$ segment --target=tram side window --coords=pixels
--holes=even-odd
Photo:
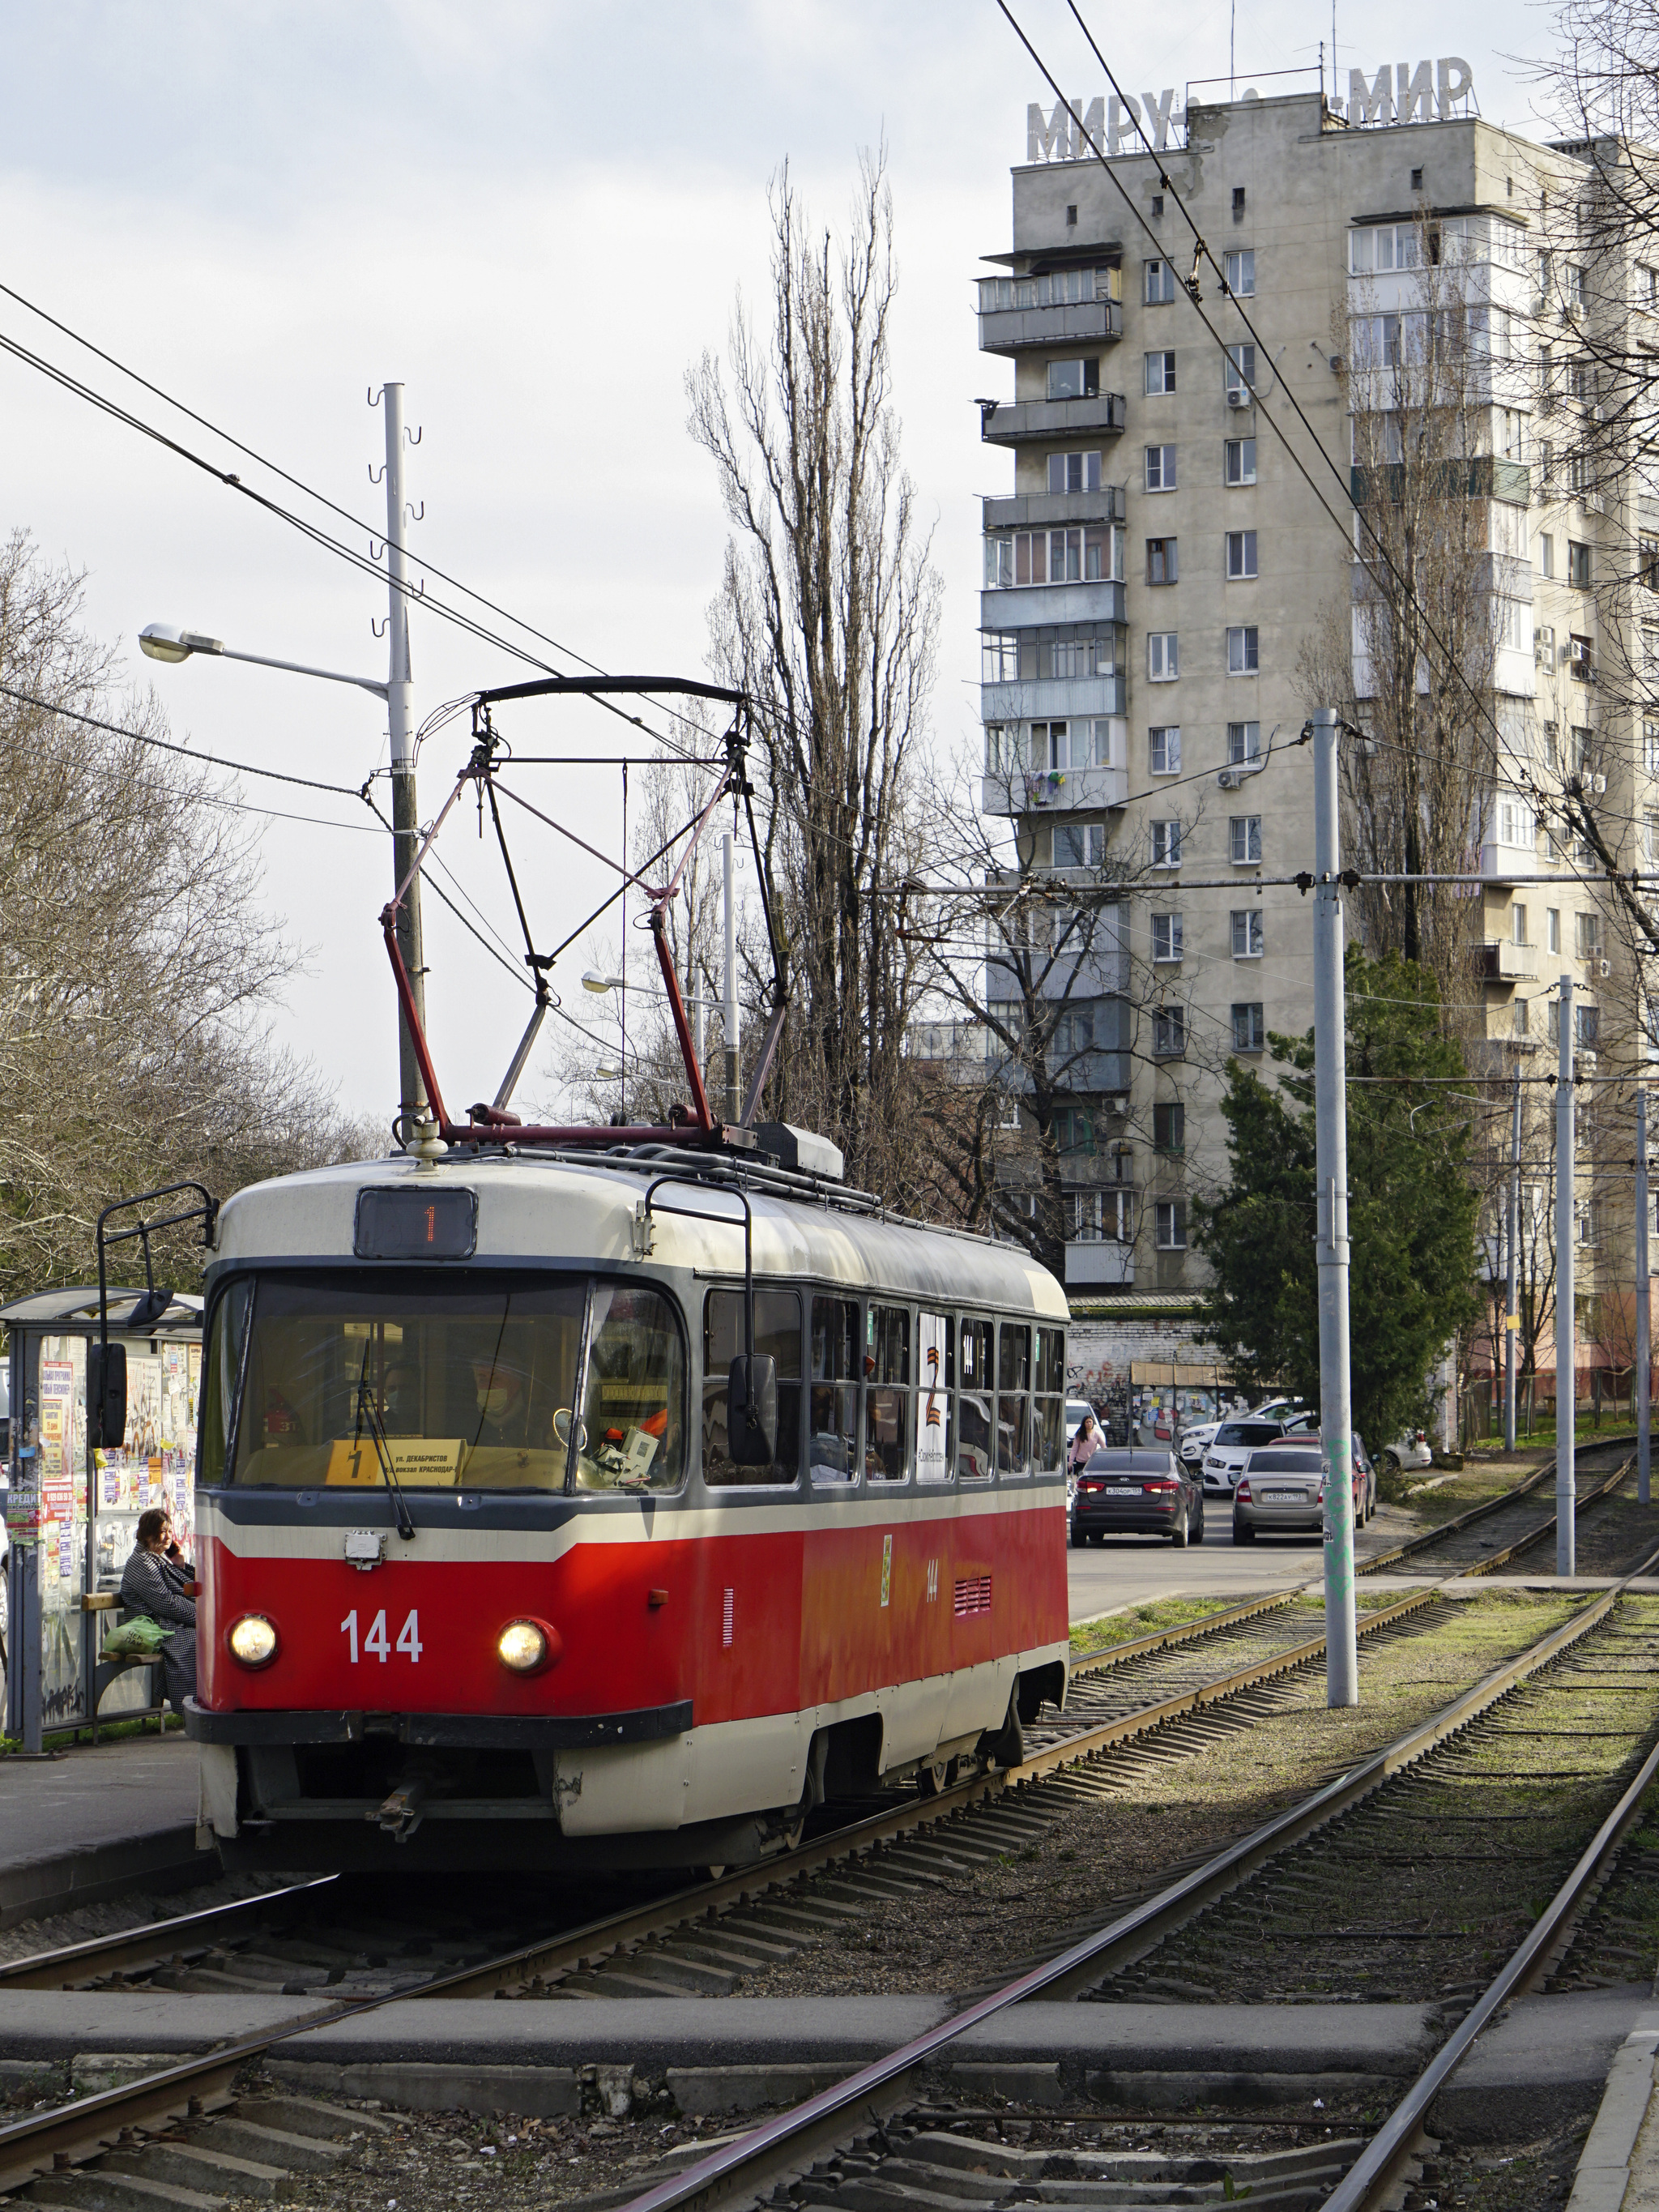
[[[859,1469],[859,1380],[864,1362],[858,1301],[814,1296],[811,1310],[810,1423],[809,1462],[813,1479],[829,1481],[854,1481]]]
[[[800,1466],[802,1324],[800,1295],[795,1291],[757,1291],[755,1297],[754,1349],[775,1361],[777,1382],[777,1455],[772,1465],[762,1467],[738,1466],[730,1457],[726,1424],[729,1371],[732,1360],[744,1350],[744,1298],[738,1291],[710,1291],[705,1302],[702,1459],[704,1480],[711,1486],[794,1484]]]
[[[251,1281],[243,1277],[231,1282],[216,1304],[208,1337],[206,1371],[202,1393],[200,1423],[201,1480],[210,1488],[225,1482],[231,1437],[233,1413],[240,1377],[252,1291]]]
[[[1039,1328],[1036,1332],[1036,1353],[1032,1430],[1032,1455],[1035,1471],[1050,1474],[1060,1470],[1064,1449],[1065,1334],[1061,1330]]]
[[[1030,1470],[1030,1397],[1031,1357],[1031,1331],[1028,1326],[1004,1322],[1000,1328],[997,1405],[996,1455],[999,1472],[1025,1474]]]
[[[684,1356],[679,1327],[667,1300],[649,1289],[600,1282],[594,1284],[587,1381],[584,1406],[586,1436],[579,1439],[576,1482],[580,1490],[662,1491],[678,1487],[684,1472]]]
[[[865,1474],[872,1480],[904,1480],[908,1475],[911,1425],[911,1316],[907,1310],[872,1304],[866,1314]]]
[[[994,1472],[993,1431],[993,1328],[990,1322],[964,1319],[961,1325],[960,1344],[961,1364],[957,1468],[960,1480],[988,1480]]]
[[[915,1424],[915,1467],[919,1481],[943,1481],[950,1480],[952,1455],[952,1407],[955,1380],[955,1334],[952,1317],[922,1311],[917,1315]]]

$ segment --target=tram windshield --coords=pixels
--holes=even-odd
[[[567,1487],[573,1407],[576,1403],[574,1486],[578,1491],[675,1489],[684,1472],[684,1347],[675,1310],[666,1297],[638,1284],[534,1281],[470,1286],[383,1278],[372,1285],[331,1274],[235,1282],[215,1308],[204,1398],[203,1481],[292,1488],[381,1488],[388,1463],[404,1489],[562,1492]],[[577,1377],[586,1341],[586,1375]]]

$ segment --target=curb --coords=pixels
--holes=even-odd
[[[1630,2180],[1632,2157],[1650,2106],[1655,2086],[1656,2053],[1659,2051],[1659,2013],[1644,2013],[1614,2057],[1596,2116],[1577,2169],[1566,2212],[1620,2212]]]
[[[106,1843],[82,1851],[26,1862],[0,1869],[0,1929],[118,1896],[139,1887],[161,1891],[187,1887],[215,1878],[223,1870],[216,1842],[208,1850],[199,1847],[198,1826],[192,1822]]]

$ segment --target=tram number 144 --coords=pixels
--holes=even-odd
[[[417,1664],[423,1649],[419,1636],[417,1611],[410,1609],[397,1637],[395,1647],[389,1642],[387,1616],[384,1608],[378,1612],[366,1633],[360,1636],[358,1612],[355,1607],[340,1624],[340,1632],[349,1638],[350,1663],[357,1665],[362,1654],[372,1656],[385,1664],[393,1649]]]

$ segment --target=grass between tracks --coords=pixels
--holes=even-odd
[[[1117,1759],[1114,1795],[1063,1814],[1037,1843],[980,1870],[945,1878],[921,1896],[872,1902],[857,1923],[831,1942],[745,1981],[743,1993],[753,1996],[956,1991],[1012,1977],[1042,1937],[1104,1925],[1125,1903],[1163,1886],[1174,1865],[1249,1832],[1320,1783],[1381,1748],[1571,1615],[1583,1601],[1498,1590],[1460,1603],[1418,1629],[1360,1645],[1360,1705],[1328,1710],[1323,1671],[1315,1667],[1283,1689],[1280,1710],[1246,1729],[1218,1736],[1187,1759]]]

